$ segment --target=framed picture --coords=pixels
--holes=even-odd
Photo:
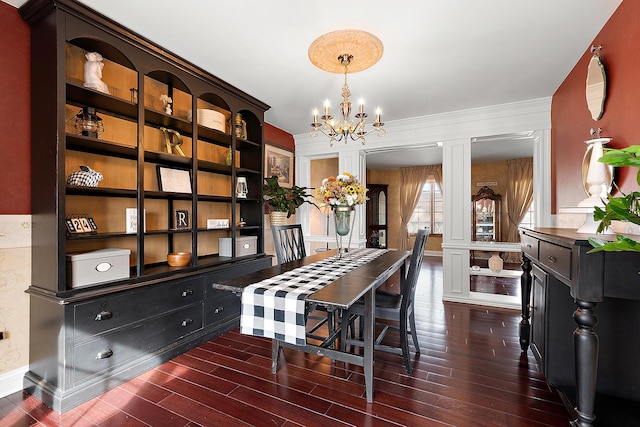
[[[174,210],[174,221],[175,229],[190,229],[190,224],[189,211],[187,210]]]
[[[187,193],[191,194],[191,176],[189,170],[175,169],[162,166],[157,166],[158,182],[159,190],[164,192]]]
[[[281,187],[291,188],[293,184],[294,156],[293,152],[265,144],[265,160],[264,171],[265,177],[278,176],[278,181]]]

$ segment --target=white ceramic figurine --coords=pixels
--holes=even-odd
[[[108,94],[110,93],[107,84],[102,81],[102,70],[104,66],[101,54],[94,52],[89,52],[84,56],[88,59],[84,64],[84,86]]]

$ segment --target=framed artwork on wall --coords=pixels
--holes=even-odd
[[[293,185],[294,153],[271,145],[265,144],[265,160],[264,171],[265,177],[278,176],[278,182],[281,187],[291,188]]]

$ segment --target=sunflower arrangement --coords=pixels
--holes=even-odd
[[[363,186],[357,178],[348,172],[344,172],[335,177],[333,176],[323,179],[322,184],[316,191],[316,198],[323,203],[332,207],[339,206],[351,206],[365,203],[367,199],[366,194],[367,188]]]

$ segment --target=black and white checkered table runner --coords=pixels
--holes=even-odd
[[[251,285],[243,290],[242,296],[241,333],[272,338],[298,345],[306,344],[305,328],[306,306],[305,301],[307,296],[315,292],[349,272],[386,252],[386,250],[368,248],[351,251],[348,256],[338,259],[331,257],[284,273]]]

